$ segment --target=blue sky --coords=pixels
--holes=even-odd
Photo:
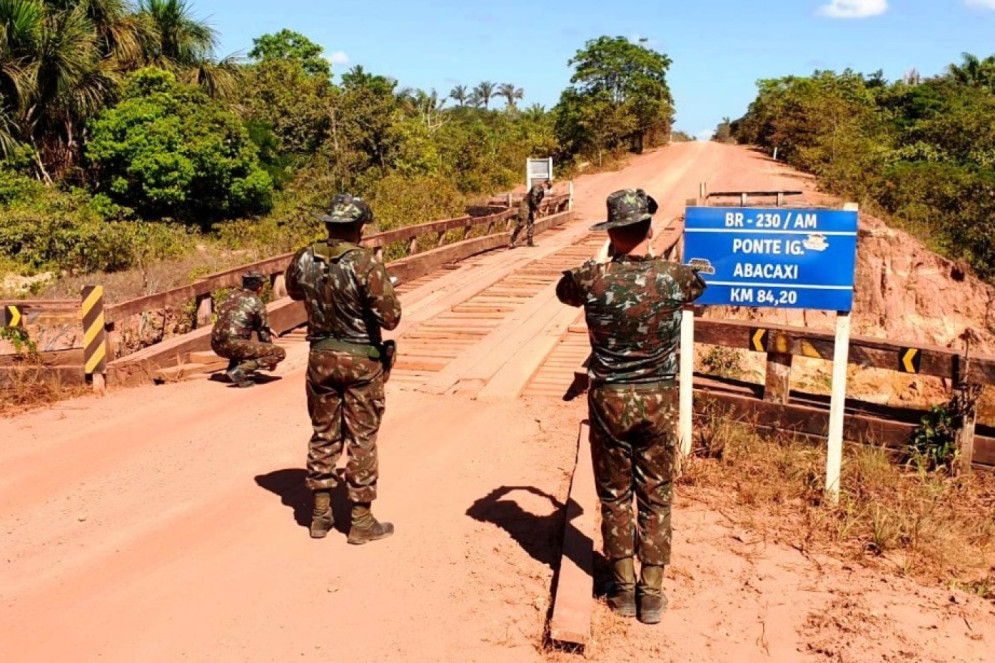
[[[471,86],[483,80],[510,82],[525,89],[525,104],[539,103],[552,108],[572,74],[566,62],[589,39],[605,34],[648,39],[648,45],[674,59],[668,77],[677,109],[676,127],[692,134],[709,133],[723,116],[739,117],[755,95],[755,80],[791,74],[809,74],[816,68],[839,70],[848,67],[868,73],[882,68],[887,78],[896,79],[915,66],[924,76],[939,73],[951,62],[959,62],[964,50],[983,57],[995,53],[995,0],[514,0],[474,3],[469,0],[379,0],[324,2],[317,0],[191,0],[195,15],[207,19],[221,35],[220,55],[249,51],[254,37],[286,27],[301,32],[324,47],[338,75],[357,63],[371,72],[393,76],[404,86],[435,88],[444,96],[457,82]]]

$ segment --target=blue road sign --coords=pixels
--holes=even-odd
[[[696,304],[850,311],[852,307],[857,237],[857,212],[819,209],[708,207],[688,207],[686,211],[684,256],[687,264],[698,268],[708,287]]]

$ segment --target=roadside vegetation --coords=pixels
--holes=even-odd
[[[913,69],[902,80],[889,82],[879,72],[868,75],[852,72],[817,71],[811,76],[761,80],[757,96],[742,119],[724,121],[716,128],[715,139],[757,145],[799,168],[816,174],[826,189],[851,198],[887,214],[939,253],[970,265],[977,274],[991,282],[995,275],[995,55],[982,59],[965,52],[960,63],[949,65],[943,73],[926,78]]]
[[[845,446],[839,502],[835,504],[826,501],[824,491],[826,456],[824,447],[786,436],[766,435],[715,412],[707,425],[700,425],[694,456],[690,460],[680,481],[691,491],[684,493],[709,505],[722,507],[722,513],[737,523],[765,535],[764,539],[792,546],[805,555],[829,554],[930,582],[938,582],[995,600],[995,477],[986,472],[951,477],[949,465],[932,463],[912,450],[906,456],[873,444]],[[733,495],[733,507],[729,510],[729,495]]]
[[[169,263],[180,280],[293,248],[321,232],[312,217],[336,191],[350,191],[370,199],[382,230],[460,214],[475,198],[513,188],[520,180],[523,163],[528,156],[554,156],[559,174],[668,140],[674,110],[665,77],[670,58],[622,37],[590,40],[570,61],[576,73],[557,107],[521,106],[525,91],[511,83],[458,84],[447,94],[403,87],[392,77],[356,66],[340,74],[333,72],[321,46],[289,29],[259,36],[245,59],[216,55],[217,34],[185,0],[0,0],[0,275],[51,272],[56,280],[131,269],[148,292],[164,281],[149,275]],[[35,284],[34,293],[59,286]]]

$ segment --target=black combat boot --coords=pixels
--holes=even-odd
[[[351,525],[348,537],[348,543],[358,545],[392,536],[394,530],[393,524],[387,522],[383,523],[378,522],[373,516],[370,507],[370,502],[357,502],[352,505],[351,516]]]
[[[640,581],[637,589],[638,597],[638,618],[640,622],[647,624],[658,624],[661,620],[661,615],[668,605],[668,599],[662,591],[662,582],[665,566],[642,564]]]
[[[630,618],[636,616],[635,587],[636,583],[633,557],[628,557],[611,561],[613,582],[607,598],[608,605],[612,611],[621,616]]]
[[[248,374],[238,367],[226,372],[230,380],[236,387],[243,388],[251,387],[255,385],[255,383]]]
[[[310,534],[311,538],[324,538],[334,525],[333,514],[331,508],[331,498],[329,490],[316,490],[314,493],[314,502],[312,520],[310,527]]]

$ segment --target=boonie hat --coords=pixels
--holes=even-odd
[[[259,273],[254,271],[250,271],[243,274],[242,279],[242,286],[245,288],[254,289],[263,285],[265,281],[265,277]]]
[[[622,189],[611,194],[606,198],[607,212],[607,220],[593,225],[590,230],[606,230],[620,227],[640,222],[651,218],[658,208],[657,202],[642,189]]]
[[[369,206],[362,198],[348,194],[336,194],[330,203],[328,213],[316,215],[327,224],[334,224],[367,223],[373,220],[373,214]]]

